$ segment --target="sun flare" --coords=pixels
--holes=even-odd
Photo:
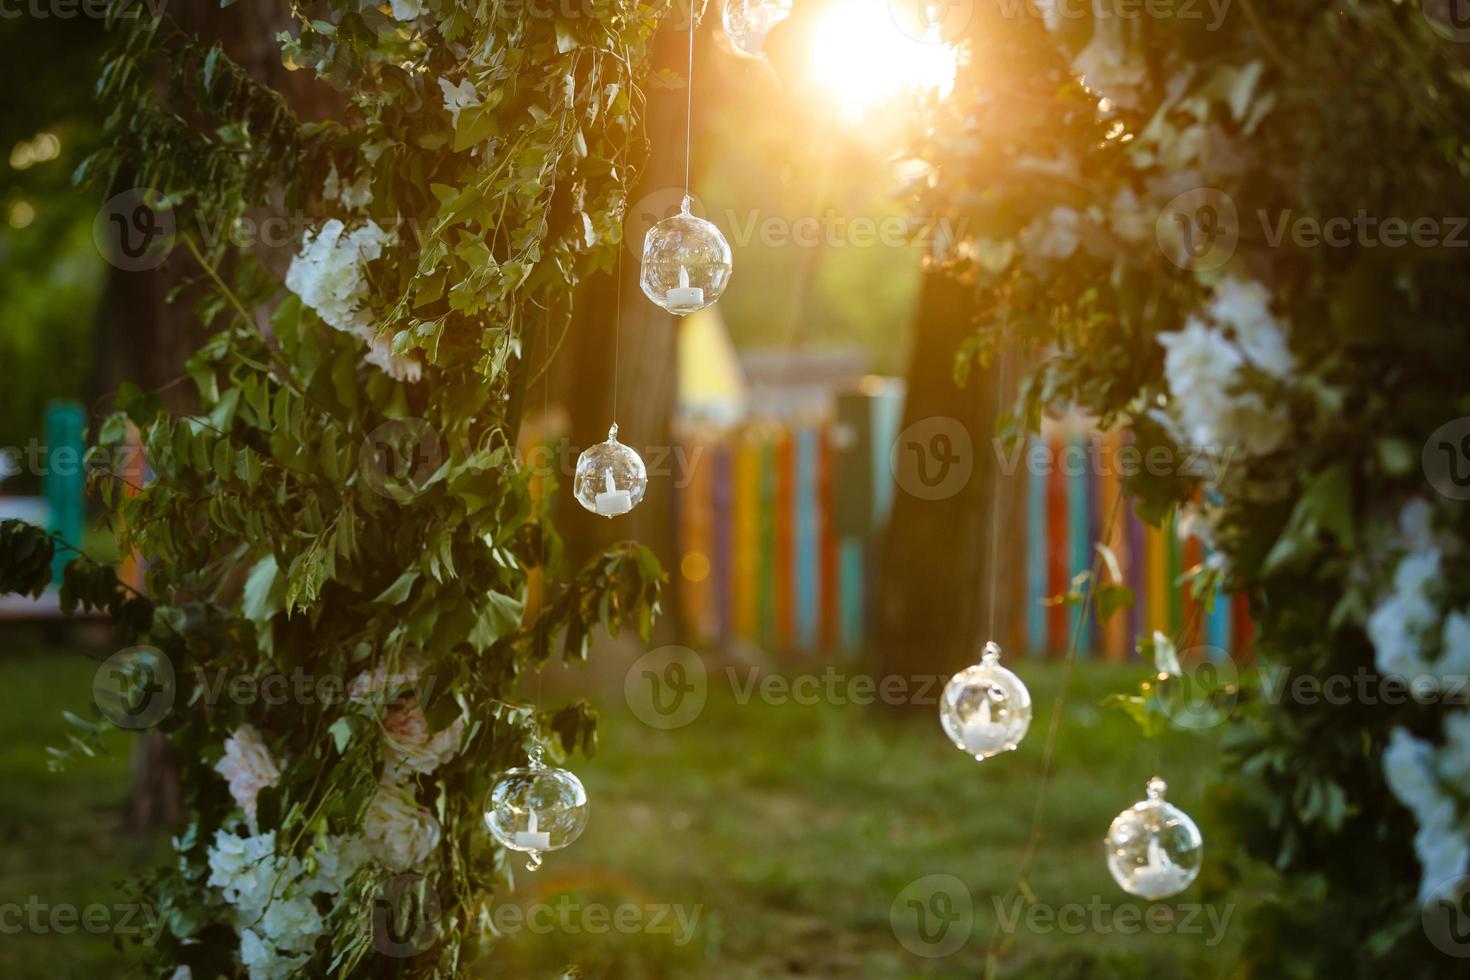
[[[812,56],[814,75],[847,121],[855,121],[896,98],[910,92],[933,91],[946,96],[954,84],[957,62],[956,49],[936,38],[921,39],[906,33],[892,15],[886,0],[842,0],[824,17],[816,33]]]

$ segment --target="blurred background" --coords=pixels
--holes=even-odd
[[[678,321],[647,304],[636,287],[637,247],[648,224],[676,210],[683,185],[684,87],[652,90],[647,124],[654,154],[629,211],[621,290],[611,274],[585,284],[575,325],[559,343],[528,437],[565,461],[606,433],[609,369],[617,372],[621,434],[649,463],[650,495],[626,522],[600,522],[563,501],[563,524],[573,556],[627,535],[655,548],[671,578],[656,644],[695,651],[701,707],[672,727],[652,704],[643,647],[606,642],[585,671],[548,670],[547,687],[590,696],[603,715],[599,755],[579,766],[594,803],[588,835],[506,896],[510,905],[636,908],[644,927],[596,930],[585,918],[545,930],[507,920],[483,977],[553,977],[570,961],[602,977],[937,976],[1207,976],[1227,973],[1242,891],[1204,874],[1202,890],[1221,925],[1117,928],[1126,900],[1105,871],[1100,837],[1157,769],[1170,772],[1171,799],[1201,816],[1214,739],[1148,743],[1128,716],[1101,703],[1152,672],[1133,652],[1138,638],[1196,620],[1219,651],[1248,649],[1250,624],[1228,603],[1199,610],[1171,583],[1203,556],[1199,544],[1125,518],[1108,535],[1137,601],[1102,625],[1079,622],[1080,606],[1044,603],[1089,568],[1121,484],[1109,466],[1057,466],[1069,453],[1096,454],[1118,446],[1081,420],[1050,420],[1020,454],[993,441],[998,404],[1008,405],[1020,366],[954,382],[954,358],[973,327],[965,301],[925,275],[925,258],[955,230],[910,213],[907,188],[924,173],[905,153],[915,103],[944,98],[960,65],[950,45],[907,34],[885,0],[806,0],[766,38],[764,60],[735,51],[708,17],[698,33],[691,163],[697,212],[721,226],[734,250],[735,278],[718,306]],[[100,20],[82,15],[0,18],[9,99],[0,122],[0,515],[42,522],[99,558],[115,551],[86,495],[79,454],[100,402],[124,380],[183,400],[172,384],[198,339],[187,302],[168,303],[176,269],[120,269],[103,260],[104,204],[70,182],[101,126],[91,87],[106,33]],[[104,623],[62,619],[56,596],[0,604],[0,976],[128,976],[128,943],[109,933],[18,928],[7,908],[125,902],[116,882],[165,855],[171,805],[167,766],[146,740],[109,736],[110,754],[60,775],[47,772],[45,746],[66,743],[62,710],[86,711],[95,665],[112,652]],[[936,722],[938,687],[994,637],[1032,689],[1037,717],[1021,750],[979,765],[946,743]],[[280,75],[267,5],[205,6],[177,11],[223,39],[238,61]],[[1015,882],[1031,860],[1029,887],[1044,904],[1105,905],[1104,927],[1018,922]],[[912,903],[934,912],[936,933],[916,940],[897,925]],[[687,38],[670,28],[657,49],[662,66],[682,75]],[[959,907],[923,891],[935,874],[962,882]],[[968,942],[942,953],[940,938],[968,926]],[[1042,757],[1050,755],[1049,797],[1038,807]],[[1063,659],[1075,633],[1079,664],[1070,673]]]

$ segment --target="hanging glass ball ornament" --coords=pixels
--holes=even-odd
[[[1147,785],[1147,798],[1119,814],[1112,823],[1106,839],[1109,870],[1124,892],[1150,900],[1166,898],[1185,890],[1199,874],[1203,852],[1202,836],[1196,824],[1186,813],[1164,800],[1167,785],[1160,777],[1153,777]]]
[[[609,519],[629,512],[643,500],[647,485],[646,467],[637,452],[617,441],[618,426],[614,423],[610,428],[607,441],[588,448],[578,457],[573,486],[575,497],[585,509]]]
[[[733,46],[742,53],[756,57],[762,56],[765,39],[772,28],[792,15],[793,0],[726,0],[722,17],[722,25]]]
[[[648,230],[644,243],[640,278],[643,291],[656,304],[677,315],[685,315],[712,305],[723,292],[732,273],[732,253],[728,243],[715,224],[690,214],[691,198],[686,194],[682,199],[680,213],[659,221]]]
[[[545,766],[538,747],[532,751],[529,766],[509,769],[492,787],[486,802],[484,816],[487,827],[496,840],[507,848],[528,853],[527,869],[533,871],[540,867],[542,853],[563,848],[576,841],[585,829],[588,818],[588,801],[584,786],[574,774],[561,768]]]
[[[981,662],[954,675],[944,689],[940,706],[940,719],[945,732],[956,747],[981,760],[1015,749],[1028,730],[1032,717],[1030,692],[1018,676],[999,664],[1000,648],[995,642],[987,642]]]

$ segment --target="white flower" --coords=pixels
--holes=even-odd
[[[1423,870],[1419,894],[1420,903],[1427,903],[1440,896],[1443,887],[1452,884],[1465,873],[1470,861],[1470,841],[1458,828],[1441,823],[1425,823],[1415,836],[1415,848]]]
[[[304,235],[301,249],[290,263],[285,285],[332,328],[358,336],[371,347],[365,359],[399,380],[418,381],[422,366],[410,358],[394,358],[391,354],[391,339],[379,333],[368,305],[369,288],[363,269],[364,263],[380,258],[384,247],[396,243],[396,235],[385,231],[371,220],[349,232],[339,219],[330,219],[316,232],[309,231]]]
[[[352,209],[364,209],[370,205],[373,200],[370,183],[370,173],[364,169],[352,183],[342,185],[340,197],[341,203],[346,207]]]
[[[361,171],[356,179],[350,183],[342,182],[335,163],[333,161],[323,187],[323,197],[328,200],[338,200],[348,209],[362,209],[370,205],[373,199],[370,184],[370,173],[366,170]]]
[[[1433,745],[1410,735],[1401,727],[1392,732],[1383,760],[1386,779],[1395,796],[1413,812],[1419,825],[1414,844],[1422,867],[1420,901],[1426,901],[1434,896],[1440,884],[1463,873],[1470,862],[1470,841],[1458,822],[1455,801],[1445,793],[1437,771],[1444,763],[1443,755],[1453,752],[1455,765],[1459,762],[1461,750],[1447,748],[1438,761]],[[1457,741],[1462,738],[1470,739],[1470,731],[1457,722],[1451,738]]]
[[[231,795],[251,820],[255,820],[258,794],[261,790],[278,782],[281,774],[259,734],[252,726],[246,725],[237,729],[232,737],[225,741],[225,753],[214,769],[228,780]]]
[[[467,78],[454,85],[444,78],[439,78],[438,83],[444,96],[444,107],[451,115],[453,125],[457,125],[459,114],[463,109],[481,105],[481,101],[472,82]]]
[[[1450,614],[1445,620],[1441,637],[1441,650],[1439,659],[1434,666],[1440,679],[1454,682],[1447,686],[1452,690],[1470,690],[1470,616],[1458,611]]]
[[[309,952],[325,928],[322,917],[309,897],[299,894],[292,894],[276,898],[269,904],[260,920],[260,926],[267,938],[278,948],[294,953]]]
[[[340,893],[348,881],[370,858],[365,846],[357,838],[329,837],[315,852],[315,870],[299,882],[299,890],[310,895],[320,894],[333,895]]]
[[[1144,241],[1149,236],[1154,224],[1142,207],[1138,198],[1130,187],[1122,187],[1116,192],[1109,208],[1109,222],[1115,234],[1125,241],[1136,243]]]
[[[225,900],[239,909],[248,917],[258,915],[269,904],[274,893],[299,874],[299,866],[293,862],[280,860],[275,853],[275,832],[243,838],[223,830],[218,830],[207,857],[211,873],[206,884],[220,889]]]
[[[1088,45],[1077,55],[1072,64],[1073,68],[1081,77],[1087,89],[1124,107],[1132,107],[1138,103],[1139,90],[1147,80],[1146,66],[1142,58],[1133,52],[1125,34],[1129,26],[1122,17],[1099,17],[1094,20],[1093,35]]]
[[[1196,446],[1214,449],[1237,447],[1251,455],[1266,455],[1281,446],[1288,434],[1288,418],[1282,405],[1268,405],[1257,392],[1236,392],[1244,356],[1221,329],[1191,315],[1180,331],[1160,333],[1157,340],[1165,349],[1165,376],[1172,395],[1172,413],[1187,440]]]
[[[1404,556],[1398,563],[1393,576],[1393,589],[1382,599],[1369,616],[1367,632],[1375,650],[1377,667],[1386,675],[1414,678],[1432,676],[1436,673],[1424,654],[1431,634],[1439,625],[1438,613],[1429,593],[1429,588],[1440,576],[1440,554],[1437,547]]]
[[[292,955],[282,954],[268,942],[264,940],[252,929],[246,929],[241,932],[240,957],[249,974],[250,980],[289,980],[310,958],[309,952]]]
[[[171,975],[170,980],[193,980],[190,967],[186,965],[177,968],[175,972]]]
[[[457,752],[463,735],[464,723],[462,718],[437,733],[430,734],[426,717],[416,698],[410,698],[393,705],[389,710],[384,721],[384,738],[386,770],[390,778],[396,781],[409,777],[413,773],[430,774]]]
[[[440,826],[429,811],[417,805],[409,792],[387,782],[380,784],[364,820],[363,842],[374,857],[391,870],[404,871],[421,867],[432,855],[440,840]]]
[[[393,16],[400,21],[405,21],[414,19],[421,15],[423,7],[423,0],[390,0]]]
[[[374,331],[370,313],[365,307],[369,289],[363,274],[363,263],[380,258],[384,246],[396,242],[396,236],[383,230],[372,220],[349,232],[339,219],[329,219],[317,232],[307,231],[300,250],[291,263],[286,276],[286,286],[333,328],[370,337]]]
[[[1451,785],[1463,787],[1470,791],[1470,713],[1456,712],[1446,717],[1444,724],[1446,743],[1437,755],[1436,768],[1439,775]]]
[[[1421,498],[1415,498],[1403,507],[1399,516],[1399,532],[1405,547],[1409,550],[1422,552],[1438,546],[1432,527],[1433,512],[1428,502]]]
[[[416,383],[421,380],[422,366],[419,361],[410,357],[392,354],[392,338],[385,334],[377,334],[370,339],[368,352],[363,359],[377,367],[396,380]]]
[[[1270,311],[1270,294],[1261,283],[1229,277],[1214,286],[1214,297],[1208,307],[1209,314],[1218,324],[1232,328],[1236,342],[1249,361],[1259,369],[1277,378],[1287,378],[1295,371],[1295,361],[1288,348],[1284,331]]]
[[[1422,624],[1433,616],[1433,609],[1421,599],[1390,594],[1370,614],[1366,630],[1375,650],[1377,667],[1384,675],[1407,678],[1421,677],[1429,673],[1429,666],[1420,653],[1419,635],[1422,631]]]
[[[1058,205],[1046,214],[1036,218],[1019,233],[1018,237],[1022,250],[1028,258],[1039,260],[1063,260],[1069,258],[1076,250],[1080,242],[1078,227],[1080,216],[1075,209]]]
[[[1390,735],[1390,742],[1384,753],[1383,762],[1386,781],[1396,797],[1418,815],[1432,812],[1439,806],[1442,796],[1434,771],[1434,747],[1426,741],[1414,737],[1402,728],[1395,728]]]

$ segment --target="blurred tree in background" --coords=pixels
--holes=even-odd
[[[0,447],[22,447],[39,433],[45,402],[56,397],[84,397],[93,360],[91,340],[94,312],[107,269],[91,239],[95,202],[71,188],[71,172],[91,150],[100,127],[101,109],[93,100],[90,84],[106,38],[101,24],[92,18],[0,18],[0,40],[7,54],[0,62],[0,80],[13,95],[0,118],[0,363],[5,369],[5,383],[0,385]],[[29,474],[6,486],[34,491],[36,478]]]

